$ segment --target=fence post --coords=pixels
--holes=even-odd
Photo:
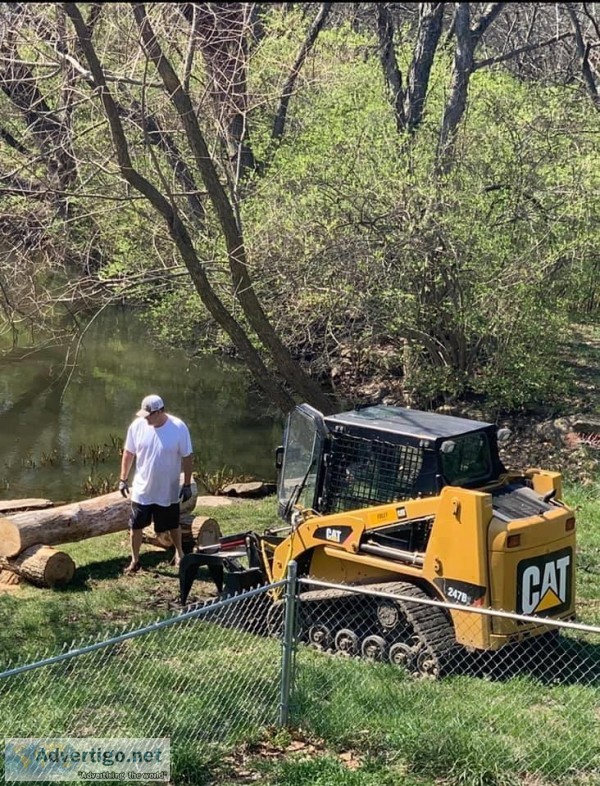
[[[294,663],[294,647],[296,620],[297,576],[297,564],[294,560],[288,564],[287,575],[287,582],[285,598],[285,612],[282,645],[281,689],[280,696],[279,726],[284,727],[288,725],[290,704],[290,700]]]

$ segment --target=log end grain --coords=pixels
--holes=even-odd
[[[46,563],[44,574],[44,578],[45,584],[49,587],[61,586],[70,583],[74,576],[75,570],[75,565],[71,557],[64,552],[56,551]]]
[[[22,547],[21,536],[19,528],[9,519],[4,517],[0,517],[0,556],[7,557],[12,557],[18,555]]]
[[[200,547],[217,544],[221,535],[221,531],[217,521],[210,517],[200,516],[196,516],[192,522],[191,531],[196,545]]]

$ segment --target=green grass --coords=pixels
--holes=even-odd
[[[577,552],[576,587],[578,602],[577,612],[579,620],[588,624],[600,625],[600,599],[599,595],[600,581],[600,482],[586,487],[569,485],[565,489],[565,500],[575,510],[577,525]]]
[[[10,620],[10,625],[0,625],[0,663],[28,661],[48,649],[54,651],[65,644],[91,637],[96,638],[111,634],[123,628],[145,624],[169,613],[170,606],[178,597],[177,570],[167,564],[172,553],[142,545],[142,560],[145,570],[133,576],[124,576],[122,571],[129,561],[129,545],[127,531],[113,534],[64,545],[60,548],[71,555],[77,567],[73,582],[62,589],[39,589],[23,583],[16,593],[0,594],[0,618]],[[254,529],[261,530],[276,521],[276,504],[273,497],[261,501],[218,508],[198,508],[196,513],[216,518],[224,534]]]
[[[463,675],[436,683],[415,681],[387,664],[369,664],[329,657],[300,648],[293,711],[294,738],[270,729],[277,719],[280,650],[278,642],[205,622],[172,627],[69,661],[0,682],[0,719],[5,736],[53,734],[147,736],[167,734],[177,746],[173,784],[224,784],[256,781],[272,786],[393,786],[598,786],[600,782],[600,752],[597,729],[600,698],[597,684],[547,684],[526,676],[495,680]],[[0,615],[11,623],[0,628],[0,653],[5,664],[31,662],[46,650],[53,655],[66,643],[96,640],[170,615],[169,604],[177,598],[177,571],[168,566],[166,553],[143,546],[144,574],[126,577],[121,572],[129,557],[126,532],[64,546],[78,566],[74,583],[60,592],[22,586],[13,594],[0,595]],[[577,509],[579,617],[586,622],[599,623],[598,576],[600,569],[600,485],[566,488],[566,500]],[[277,522],[274,497],[261,501],[196,511],[217,518],[224,533],[261,529]],[[300,751],[294,746],[298,738],[305,742]]]

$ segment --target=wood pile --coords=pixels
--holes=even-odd
[[[0,585],[12,585],[23,579],[42,587],[52,587],[62,585],[71,581],[76,570],[71,556],[52,547],[63,544],[120,531],[127,530],[131,507],[128,499],[123,498],[119,491],[108,494],[79,502],[48,508],[49,501],[30,499],[2,501],[0,509]],[[191,499],[181,505],[183,532],[187,545],[199,536],[192,534],[194,518],[186,515],[195,508],[197,497],[197,487],[193,482]],[[161,539],[164,549],[172,545],[168,536],[153,535]],[[197,523],[196,532],[202,529]]]

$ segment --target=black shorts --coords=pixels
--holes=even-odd
[[[129,527],[133,530],[139,530],[149,526],[152,520],[156,532],[159,533],[178,528],[180,525],[179,521],[180,507],[179,503],[175,503],[165,507],[160,505],[152,504],[145,505],[131,501],[131,515],[129,521]]]

